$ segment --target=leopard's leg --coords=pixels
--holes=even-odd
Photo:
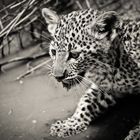
[[[94,84],[91,85],[91,86],[81,98],[79,103],[75,112],[71,117],[66,120],[57,122],[51,126],[51,135],[55,135],[61,137],[67,137],[72,135],[77,134],[87,129],[87,128],[91,121],[92,121],[95,119],[106,110],[111,106],[115,104],[115,101],[113,97],[107,93],[98,88],[99,87]]]
[[[128,136],[124,139],[127,140],[140,140],[140,123],[139,121],[138,125],[135,126],[134,129],[130,130]]]

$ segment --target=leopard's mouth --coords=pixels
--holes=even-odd
[[[82,80],[85,74],[85,72],[82,72],[78,74],[78,75],[70,77],[67,77],[61,81],[64,88],[67,88],[69,91],[70,88],[75,86],[79,84]]]

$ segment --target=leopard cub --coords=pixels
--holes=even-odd
[[[117,12],[111,11],[105,12],[93,10],[91,9],[72,12],[66,15],[59,16],[53,11],[45,7],[42,11],[42,15],[45,19],[48,27],[48,30],[53,38],[50,44],[49,49],[50,56],[53,61],[52,70],[52,74],[57,80],[63,84],[63,86],[69,89],[77,84],[81,83],[85,83],[87,85],[87,89],[84,94],[81,98],[79,102],[76,110],[73,115],[69,118],[65,120],[57,122],[51,126],[51,134],[57,136],[62,137],[66,137],[77,134],[83,131],[85,131],[92,121],[93,121],[104,112],[111,106],[115,105],[117,98],[121,98],[129,94],[140,94],[140,21],[130,20],[125,20],[116,13]],[[140,136],[140,130],[135,134],[136,138]],[[128,136],[127,140],[132,136]]]

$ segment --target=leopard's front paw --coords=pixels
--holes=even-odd
[[[87,129],[87,125],[83,124],[85,123],[79,122],[75,120],[68,119],[68,120],[61,121],[57,121],[54,125],[53,123],[50,129],[51,132],[49,133],[53,136],[64,137],[68,137],[79,133]]]

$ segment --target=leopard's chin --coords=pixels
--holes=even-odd
[[[77,83],[74,78],[70,78],[72,79],[64,79],[62,82],[63,87],[67,89],[68,90],[69,90],[73,87],[77,85]]]
[[[62,82],[63,87],[67,89],[68,90],[70,90],[72,87],[73,86],[68,83]]]

